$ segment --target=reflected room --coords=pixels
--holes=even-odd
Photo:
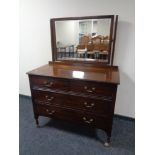
[[[61,60],[70,58],[77,59],[83,59],[104,61],[107,62],[110,48],[110,31],[111,19],[84,19],[82,20],[71,20],[57,21],[55,22],[56,36],[56,37],[57,59]]]

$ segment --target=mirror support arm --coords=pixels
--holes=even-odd
[[[117,14],[116,17],[114,27],[114,33],[112,47],[112,52],[111,63],[111,67],[113,64],[114,56],[115,46],[116,38],[117,30],[118,16]]]

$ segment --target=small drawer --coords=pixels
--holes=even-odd
[[[58,89],[65,90],[69,90],[69,84],[68,80],[62,79],[52,78],[48,77],[30,76],[30,82],[32,86],[32,88],[35,87],[45,88],[52,89]]]
[[[74,122],[77,122],[81,124],[90,125],[90,126],[99,128],[103,129],[107,129],[111,128],[112,121],[112,117],[109,117],[97,116],[89,113],[78,111],[65,108],[61,108],[56,106],[44,106],[38,105],[34,108],[37,108],[37,111],[38,115],[50,117],[54,117],[59,119],[66,120]]]
[[[109,97],[113,97],[113,96],[116,92],[116,87],[113,85],[93,82],[81,81],[77,81],[75,82],[71,81],[71,90],[77,92],[79,92],[91,95],[103,96],[104,95]]]
[[[61,105],[62,103],[62,102],[66,101],[66,99],[65,95],[57,93],[55,93],[44,91],[34,90],[36,91],[32,91],[33,98],[35,103],[37,104],[44,105],[52,105],[56,104]]]
[[[80,122],[84,123],[82,124],[90,125],[94,127],[100,128],[103,129],[111,130],[112,126],[111,127],[112,121],[112,117],[109,117],[97,116],[93,114],[87,113],[83,113],[85,114],[82,114],[80,118]]]
[[[103,116],[108,116],[113,114],[114,105],[112,101],[110,101],[95,99],[83,97],[73,96],[69,96],[69,101],[68,99],[67,105],[66,102],[63,102],[63,104],[66,104],[66,105],[71,107],[76,109],[78,108],[82,110],[83,110],[96,114],[105,115]]]
[[[81,115],[81,112],[79,116],[78,113],[74,110],[69,109],[56,106],[39,105],[35,105],[35,108],[38,114],[38,115],[50,117],[55,117],[60,119],[73,121],[76,120],[76,121],[80,119],[77,118]]]

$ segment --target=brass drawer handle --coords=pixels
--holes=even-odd
[[[54,98],[54,97],[45,96],[48,101],[52,101]]]
[[[95,91],[97,89],[94,87],[92,87],[92,90]]]
[[[88,120],[86,117],[83,117],[84,122],[89,124],[93,122],[95,120],[93,119],[92,118]]]
[[[46,112],[49,112],[47,113],[51,115],[55,113],[55,110],[49,111],[51,110],[46,109]]]
[[[87,92],[91,93],[95,91],[96,89],[97,88],[93,87],[90,89],[89,90],[87,86],[84,86],[84,88]]]
[[[86,90],[87,92],[92,93],[94,91],[90,90]]]
[[[87,86],[84,86],[84,89],[87,89]]]
[[[95,104],[93,103],[92,102],[89,106],[87,102],[84,102],[85,107],[90,108],[94,107]]]
[[[53,82],[51,82],[45,81],[44,84],[46,87],[51,87],[53,84]]]

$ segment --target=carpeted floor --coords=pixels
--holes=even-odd
[[[96,129],[91,129],[87,127],[74,124],[68,122],[64,122],[59,120],[52,120],[48,118],[42,117],[39,118],[39,122],[41,126],[40,128],[36,128],[32,110],[31,99],[27,97],[21,96],[19,97],[20,117],[20,155],[134,155],[135,149],[135,138],[134,140],[135,123],[132,121],[123,120],[119,118],[114,118],[113,129],[111,141],[112,141],[112,145],[109,149],[103,146],[103,142],[105,139],[105,134],[102,130]]]

